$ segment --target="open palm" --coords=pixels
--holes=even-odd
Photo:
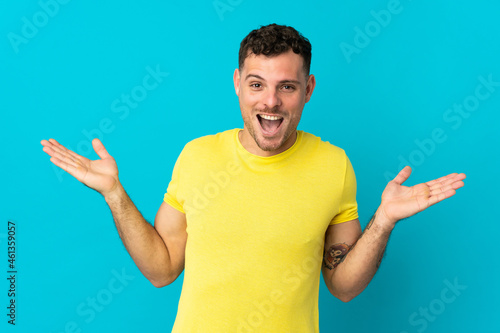
[[[427,182],[408,187],[402,185],[409,177],[411,173],[411,167],[407,166],[401,170],[399,174],[391,181],[387,185],[382,195],[382,201],[381,206],[382,212],[389,221],[395,222],[413,215],[424,210],[437,203],[454,195],[457,189],[465,185],[463,181],[466,177],[464,173],[453,173],[443,177]]]
[[[87,186],[99,192],[104,195],[115,189],[118,184],[118,169],[115,160],[107,151],[99,139],[94,139],[92,142],[93,148],[100,158],[97,160],[90,160],[66,148],[53,139],[43,140],[40,142],[44,146],[43,151],[52,157],[50,161],[73,176],[78,180]]]

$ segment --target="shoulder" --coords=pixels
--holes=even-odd
[[[196,138],[190,141],[186,144],[184,149],[204,149],[209,147],[213,147],[217,145],[224,144],[229,144],[236,134],[237,129],[233,129],[225,131],[214,134],[207,135]]]
[[[319,137],[307,132],[302,132],[302,146],[304,147],[303,152],[301,157],[320,170],[326,170],[326,172],[336,176],[343,177],[351,164],[345,150],[327,141],[323,140]]]
[[[347,158],[345,151],[341,148],[327,141],[322,140],[321,138],[308,132],[300,131],[302,134],[302,138],[303,144],[306,149],[314,152],[314,154],[318,154],[322,156],[322,157],[327,156],[331,158],[339,159],[343,159]]]
[[[194,139],[188,142],[184,147],[182,154],[185,155],[199,155],[214,154],[218,153],[222,150],[227,150],[233,144],[235,135],[237,135],[238,129],[232,129],[228,130],[214,134],[202,136]]]

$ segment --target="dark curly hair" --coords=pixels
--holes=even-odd
[[[301,55],[304,61],[304,72],[309,75],[311,59],[311,45],[308,39],[292,27],[288,26],[274,24],[270,24],[251,31],[242,41],[240,45],[239,56],[239,66],[240,72],[243,67],[244,61],[250,54],[258,55],[262,54],[269,57],[276,56],[288,52],[291,48],[294,53]]]

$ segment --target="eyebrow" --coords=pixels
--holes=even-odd
[[[287,79],[279,81],[279,84],[288,83],[293,83],[299,85],[300,85],[301,82],[297,80]],[[245,81],[253,77],[263,81],[267,81],[264,78],[256,74],[249,74],[245,77]]]

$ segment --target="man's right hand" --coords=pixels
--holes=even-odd
[[[101,193],[105,198],[110,208],[119,234],[127,250],[138,267],[153,285],[157,287],[162,287],[171,283],[181,274],[184,268],[187,234],[186,230],[187,226],[185,214],[163,202],[156,216],[154,226],[147,222],[138,210],[120,183],[118,177],[118,170],[115,160],[106,150],[100,140],[94,139],[92,143],[94,149],[100,159],[92,161],[69,150],[53,139],[41,141],[44,151],[51,156],[51,162],[64,170],[89,187]]]
[[[43,140],[40,142],[44,146],[43,151],[52,157],[50,161],[73,176],[78,180],[87,186],[99,192],[105,197],[109,195],[119,187],[118,170],[115,160],[107,151],[99,139],[95,138],[92,142],[93,147],[100,159],[94,160],[90,160],[66,148],[53,139]]]

